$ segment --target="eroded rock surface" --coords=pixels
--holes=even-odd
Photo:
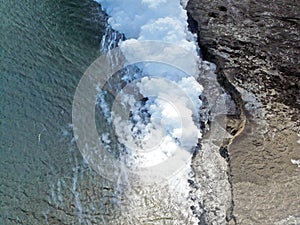
[[[232,119],[227,128],[235,137],[229,147],[230,181],[232,185],[233,203],[233,217],[228,218],[230,224],[300,224],[300,168],[293,162],[300,159],[300,68],[299,64],[300,50],[300,1],[244,0],[240,1],[198,0],[190,0],[187,8],[190,15],[190,23],[191,29],[197,31],[204,59],[214,62],[217,66],[218,79],[235,101],[240,110],[237,118]]]

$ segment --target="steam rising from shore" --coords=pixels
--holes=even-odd
[[[118,0],[114,1],[102,0],[97,0],[109,16],[108,22],[113,29],[125,34],[126,40],[119,43],[121,49],[128,61],[145,60],[145,63],[138,65],[142,72],[141,78],[136,84],[139,94],[148,99],[143,106],[143,110],[148,113],[149,118],[146,122],[140,115],[141,107],[137,107],[133,100],[130,105],[132,115],[135,122],[129,121],[124,121],[114,114],[114,122],[119,141],[127,147],[131,159],[130,164],[144,167],[156,165],[173,156],[176,151],[186,151],[191,153],[201,137],[201,133],[199,129],[199,113],[201,105],[199,98],[203,88],[195,79],[199,72],[198,67],[199,59],[194,35],[188,31],[187,22],[187,15],[180,2],[172,0],[132,0],[126,1]],[[156,41],[161,43],[161,49],[154,49],[151,45],[145,46],[145,41]],[[130,97],[123,93],[122,99],[129,99]],[[165,43],[179,47],[172,48]],[[129,74],[128,81],[133,78]],[[167,67],[166,62],[171,65]]]

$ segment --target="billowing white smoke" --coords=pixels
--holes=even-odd
[[[158,33],[157,35],[161,35],[172,32],[174,30],[178,29],[177,32],[182,36],[186,28],[185,24],[187,20],[186,13],[182,8],[179,1],[173,0],[113,0],[115,1],[107,0],[97,0],[110,17],[108,21],[111,26],[116,30],[120,32],[125,34],[127,39],[132,38],[136,39],[144,36],[144,38],[154,38],[147,35],[149,31],[153,35],[153,31],[159,31],[161,30],[165,33]],[[158,24],[163,22],[164,26],[155,26],[155,24]],[[172,27],[175,23],[177,27]],[[168,20],[173,22],[167,23]]]
[[[115,115],[114,122],[119,141],[130,150],[132,163],[138,167],[144,167],[153,166],[162,162],[173,155],[177,151],[185,151],[192,152],[193,147],[197,145],[198,140],[202,136],[197,124],[200,118],[198,114],[201,104],[199,97],[202,91],[202,86],[195,80],[198,73],[198,61],[197,48],[192,34],[187,29],[187,15],[182,5],[179,0],[97,0],[110,17],[108,22],[114,30],[124,33],[126,40],[120,43],[121,50],[129,61],[133,58],[143,59],[153,62],[139,65],[144,75],[136,84],[138,90],[147,100],[142,106],[133,101],[129,102],[132,114],[131,120],[125,121]],[[154,49],[142,43],[146,41],[157,41],[162,43],[162,49]],[[147,112],[150,119],[143,118],[141,111]],[[122,100],[131,99],[124,92]],[[172,44],[179,48],[171,48]],[[167,67],[165,63],[172,65]]]

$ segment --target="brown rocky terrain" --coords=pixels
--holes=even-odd
[[[217,68],[218,81],[232,97],[239,109],[238,115],[234,117],[228,117],[227,129],[234,137],[223,144],[222,156],[227,157],[229,166],[228,173],[229,173],[233,199],[232,208],[228,210],[227,220],[229,224],[300,224],[300,169],[295,162],[300,159],[300,67],[299,63],[300,53],[300,1],[292,0],[279,1],[263,0],[243,0],[239,1],[231,0],[226,1],[214,0],[190,0],[187,7],[190,18],[189,24],[191,29],[198,33],[199,43],[203,54],[203,58],[216,64]]]

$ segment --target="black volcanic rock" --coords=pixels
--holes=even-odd
[[[229,170],[233,196],[233,213],[229,224],[300,224],[299,193],[300,188],[299,175],[299,168],[293,162],[300,159],[300,147],[297,134],[300,134],[300,1],[292,0],[273,1],[269,0],[230,0],[226,1],[214,0],[190,0],[187,7],[189,17],[190,29],[198,33],[199,44],[204,59],[213,62],[217,65],[217,73],[219,82],[227,91],[240,109],[239,117],[240,123],[230,124],[230,129],[234,130],[232,142],[227,148],[228,152],[220,151],[223,156],[229,157]]]

